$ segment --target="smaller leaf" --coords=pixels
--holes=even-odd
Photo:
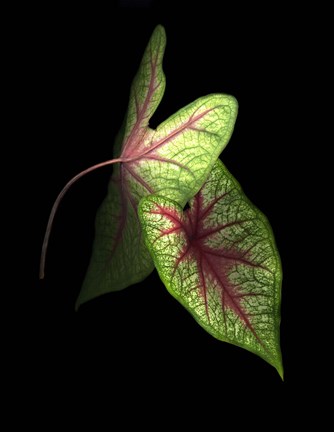
[[[197,195],[190,201],[190,208],[183,212],[182,207],[175,202],[160,196],[152,195],[142,199],[139,208],[139,215],[142,223],[145,240],[159,274],[167,289],[194,317],[200,325],[216,338],[244,348],[260,356],[276,368],[282,378],[283,371],[279,340],[281,289],[282,274],[280,260],[269,223],[263,214],[247,199],[238,183],[218,159],[204,185]]]

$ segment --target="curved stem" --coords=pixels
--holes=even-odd
[[[51,210],[43,242],[41,254],[40,265],[39,278],[42,279],[44,278],[45,262],[48,245],[50,235],[53,223],[54,218],[59,205],[62,199],[66,193],[74,183],[82,177],[91,172],[102,167],[116,163],[126,162],[126,159],[119,158],[106,161],[95,165],[79,173],[70,180],[65,186],[59,194],[55,201]]]

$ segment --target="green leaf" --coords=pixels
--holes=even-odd
[[[218,159],[204,185],[199,192],[190,202],[190,208],[184,212],[181,205],[164,197],[152,195],[143,199],[139,207],[139,214],[142,224],[146,243],[159,274],[167,289],[193,316],[200,325],[212,335],[220,340],[231,343],[246,349],[258,355],[274,366],[283,378],[283,371],[279,341],[281,290],[282,273],[279,255],[269,223],[263,214],[247,199],[238,183]]]
[[[213,94],[200,98],[179,111],[164,122],[155,130],[149,128],[148,123],[162,98],[165,87],[165,79],[162,68],[162,60],[166,42],[163,26],[158,26],[153,33],[145,52],[138,72],[131,87],[129,106],[125,123],[119,158],[123,161],[114,171],[107,195],[98,212],[96,222],[96,233],[91,260],[83,286],[77,302],[77,307],[84,302],[102,294],[122,289],[145,278],[154,268],[150,255],[145,246],[137,213],[137,207],[140,199],[153,193],[162,195],[183,205],[198,192],[219,155],[230,139],[237,115],[237,103],[234,97],[222,94]]]

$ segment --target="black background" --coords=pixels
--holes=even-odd
[[[298,144],[287,131],[295,125],[293,108],[289,102],[289,90],[298,80],[294,67],[301,37],[291,38],[294,21],[290,9],[276,5],[267,10],[253,5],[221,5],[208,1],[199,6],[173,1],[123,1],[104,9],[81,6],[76,8],[56,8],[35,12],[29,9],[20,43],[19,62],[23,71],[19,73],[22,99],[21,108],[25,115],[24,130],[27,145],[22,154],[30,156],[29,192],[21,197],[27,208],[26,226],[33,238],[25,261],[32,272],[32,284],[25,307],[27,319],[22,325],[22,353],[30,358],[28,374],[45,389],[60,389],[65,394],[94,385],[106,390],[110,399],[140,401],[144,390],[154,399],[172,392],[171,402],[188,398],[204,399],[217,406],[227,400],[230,392],[237,391],[240,397],[251,398],[255,389],[260,395],[260,403],[266,403],[269,394],[282,394],[301,377],[300,360],[305,353],[298,343],[298,325],[295,318],[298,307],[294,270],[293,208],[297,204],[292,200],[291,188],[298,190],[300,181],[292,174],[299,153]],[[215,92],[233,94],[239,102],[239,113],[233,136],[222,155],[222,159],[249,197],[267,216],[272,226],[281,256],[284,274],[282,311],[281,340],[286,382],[281,381],[276,371],[263,360],[244,350],[218,341],[206,333],[168,293],[155,272],[144,281],[123,291],[104,296],[84,305],[75,313],[74,306],[90,258],[96,210],[105,196],[111,169],[105,168],[88,175],[77,183],[66,196],[57,214],[49,246],[45,281],[38,281],[39,254],[48,215],[55,197],[70,178],[87,167],[111,158],[113,140],[121,124],[127,105],[130,85],[152,31],[159,22],[166,28],[167,44],[164,63],[167,84],[164,98],[150,125],[154,126],[198,97]]]

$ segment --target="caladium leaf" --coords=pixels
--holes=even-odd
[[[184,212],[181,205],[166,198],[154,195],[144,198],[141,202],[139,208],[145,239],[159,274],[168,290],[194,317],[201,326],[218,339],[240,346],[260,356],[276,368],[282,377],[283,372],[279,341],[281,286],[282,274],[280,260],[269,223],[263,214],[247,199],[238,183],[219,159],[199,193],[190,202],[190,208]]]
[[[129,105],[119,152],[115,155],[122,162],[113,173],[107,197],[99,209],[96,221],[96,234],[92,257],[82,289],[77,302],[77,307],[82,303],[99,295],[124,288],[145,278],[154,268],[153,262],[144,244],[136,208],[141,198],[153,193],[162,195],[177,202],[182,206],[198,192],[219,155],[230,139],[237,115],[237,103],[234,97],[222,94],[214,94],[200,98],[179,111],[164,122],[155,130],[149,128],[148,123],[162,98],[165,87],[165,79],[162,67],[162,62],[166,41],[164,29],[159,25],[153,33],[145,52],[138,72],[131,87]]]

